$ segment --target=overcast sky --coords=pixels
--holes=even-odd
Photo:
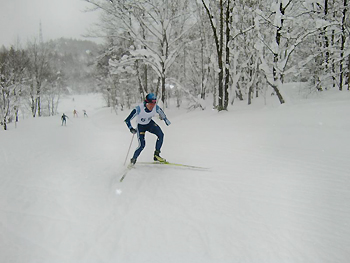
[[[81,39],[87,39],[82,37],[93,23],[98,22],[98,14],[95,12],[86,13],[82,11],[91,6],[82,0],[0,0],[0,47],[4,44],[6,48],[15,43],[18,37],[24,47],[28,40],[39,39],[39,25],[41,20],[43,37],[44,41],[63,37]],[[101,44],[101,41],[95,40]]]

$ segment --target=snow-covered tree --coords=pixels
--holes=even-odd
[[[21,105],[21,100],[22,90],[26,88],[26,82],[28,79],[28,71],[29,59],[26,50],[16,49],[12,46],[9,50],[4,50],[0,52],[0,82],[1,94],[0,105],[1,119],[0,121],[5,131],[7,128],[7,123],[12,121],[14,118],[17,123],[18,119],[18,112]]]
[[[191,20],[192,14],[191,10],[184,12],[188,7],[187,1],[180,0],[168,1],[153,0],[143,1],[113,1],[109,2],[90,0],[85,0],[104,11],[102,27],[107,36],[117,38],[126,39],[129,43],[128,49],[129,53],[124,55],[121,60],[115,59],[111,59],[110,64],[112,74],[116,74],[120,71],[120,67],[130,66],[134,68],[139,82],[140,91],[146,92],[145,81],[142,85],[140,70],[140,60],[144,64],[152,68],[158,78],[157,85],[155,92],[160,94],[162,102],[165,102],[166,79],[169,75],[169,71],[176,58],[180,53],[183,47],[183,39],[190,31],[195,21]],[[148,79],[144,74],[143,79]]]
[[[37,41],[33,41],[33,42],[29,44],[28,50],[30,59],[30,64],[31,80],[32,78],[30,97],[31,95],[31,102],[32,116],[34,117],[42,115],[42,98],[44,85],[47,79],[50,74],[49,61],[49,50],[47,46],[43,43],[37,43]]]

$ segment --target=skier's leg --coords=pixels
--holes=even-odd
[[[159,152],[160,152],[163,143],[164,135],[164,134],[159,126],[154,122],[153,123],[151,127],[150,126],[149,132],[156,135],[157,137],[156,145],[155,146],[155,150]]]
[[[139,124],[138,127],[137,133],[139,145],[137,149],[136,149],[134,153],[133,158],[134,159],[136,160],[142,151],[145,147],[145,131],[143,131],[143,130],[140,126]]]
[[[162,157],[160,155],[161,148],[163,143],[164,135],[164,134],[159,126],[154,122],[153,123],[150,129],[149,128],[149,132],[156,135],[157,137],[157,141],[155,147],[154,157],[154,161],[166,162],[166,160]]]

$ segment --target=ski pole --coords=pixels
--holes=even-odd
[[[126,163],[126,161],[128,157],[129,153],[133,140],[135,134],[133,134],[129,148],[125,159],[124,166]]]

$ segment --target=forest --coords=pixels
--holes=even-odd
[[[57,107],[61,96],[66,94],[75,93],[86,93],[95,91],[94,78],[93,72],[94,68],[94,62],[99,51],[99,46],[93,42],[61,38],[60,39],[52,40],[45,42],[35,40],[27,43],[26,49],[18,46],[4,47],[0,47],[0,71],[1,77],[0,122],[5,131],[7,128],[7,124],[14,121],[18,122],[21,116],[29,115],[33,117],[50,116],[57,114]]]
[[[82,0],[90,4],[91,11],[98,10],[101,14],[99,23],[89,32],[90,36],[104,38],[104,45],[97,45],[92,42],[64,39],[52,40],[48,42],[34,41],[23,48],[14,46],[0,48],[0,85],[1,90],[0,107],[1,124],[5,130],[8,122],[17,121],[20,112],[29,111],[33,117],[55,115],[60,95],[68,93],[102,92],[108,106],[121,109],[128,108],[145,97],[147,93],[154,92],[166,108],[171,99],[176,101],[176,107],[203,108],[203,100],[212,100],[212,106],[219,111],[226,110],[237,100],[252,104],[257,97],[273,96],[282,104],[287,102],[281,88],[284,83],[304,82],[308,93],[325,92],[332,89],[348,93],[350,82],[349,31],[348,0],[249,0],[195,0]]]

